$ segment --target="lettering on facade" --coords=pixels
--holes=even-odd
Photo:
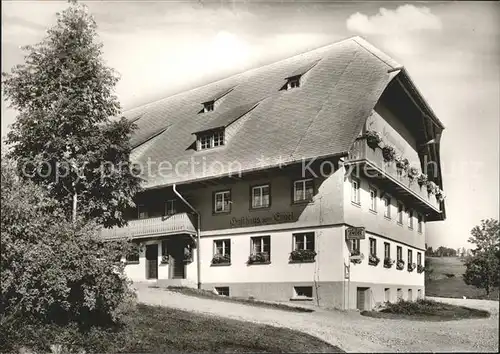
[[[350,227],[346,229],[346,240],[356,240],[354,239],[360,240],[365,239],[365,228],[363,227]]]
[[[239,218],[233,217],[230,221],[231,227],[240,227],[253,226],[266,225],[270,224],[291,222],[295,221],[294,212],[277,212],[271,216],[259,217],[260,216],[254,217],[243,217]]]

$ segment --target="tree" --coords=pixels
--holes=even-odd
[[[99,325],[111,325],[120,321],[124,304],[133,299],[133,294],[129,288],[129,282],[123,274],[124,264],[117,260],[131,247],[124,242],[102,242],[95,224],[79,222],[74,223],[67,220],[57,201],[51,198],[43,188],[18,177],[15,172],[15,166],[2,155],[1,170],[1,205],[0,228],[2,239],[0,246],[1,286],[0,308],[2,308],[0,342],[1,352],[12,343],[20,331],[20,326],[28,324],[39,324],[55,323],[62,324],[77,323],[84,328]]]
[[[481,220],[481,225],[474,227],[471,231],[471,236],[468,241],[476,245],[476,249],[472,251],[472,256],[468,256],[465,261],[466,271],[463,276],[465,283],[469,285],[473,285],[479,288],[485,289],[487,296],[492,289],[500,286],[500,262],[499,258],[500,246],[499,220],[491,219],[486,220]]]
[[[10,73],[2,73],[4,94],[18,113],[17,119],[7,137],[7,143],[12,145],[8,156],[16,160],[20,176],[45,187],[50,196],[61,202],[67,217],[75,222],[77,213],[84,220],[94,220],[107,227],[124,225],[123,210],[134,205],[132,198],[141,186],[137,167],[129,163],[131,149],[129,138],[135,126],[122,117],[118,120],[120,105],[113,91],[118,79],[117,74],[105,65],[102,56],[102,44],[97,41],[96,23],[85,6],[72,2],[67,9],[57,15],[57,24],[48,30],[46,38],[36,45],[23,47],[27,53],[24,64],[15,66]]]

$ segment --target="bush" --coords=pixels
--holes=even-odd
[[[96,325],[105,326],[119,323],[122,317],[124,305],[133,301],[133,294],[123,273],[124,264],[116,259],[125,254],[129,246],[122,242],[103,243],[99,237],[97,227],[89,223],[78,222],[74,224],[67,221],[63,212],[54,201],[50,199],[42,189],[29,182],[19,180],[9,165],[2,159],[1,200],[1,287],[2,293],[0,303],[3,313],[1,320],[2,334],[2,342],[8,342],[8,338],[14,336],[25,323],[53,323],[62,325],[75,323],[81,328],[88,328]]]

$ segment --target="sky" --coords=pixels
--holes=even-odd
[[[441,142],[443,186],[446,196],[447,220],[427,224],[427,242],[430,246],[471,247],[467,242],[471,229],[485,218],[498,218],[499,210],[500,34],[500,2],[379,2],[249,1],[96,1],[82,2],[87,5],[97,21],[107,63],[122,75],[116,91],[124,110],[208,83],[245,70],[263,65],[356,35],[361,36],[405,66],[419,90],[445,126]],[[7,71],[24,60],[20,46],[37,43],[44,37],[46,29],[55,23],[55,14],[68,6],[65,1],[18,1],[2,1],[2,36],[1,71]],[[15,119],[15,113],[2,98],[2,137]]]

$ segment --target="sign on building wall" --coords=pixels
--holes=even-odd
[[[297,218],[295,217],[293,212],[277,212],[272,215],[263,217],[242,217],[238,218],[234,217],[230,220],[231,227],[240,227],[253,226],[273,224],[279,223],[294,222]]]
[[[346,229],[346,240],[360,240],[365,239],[365,228],[363,227],[350,227]]]

